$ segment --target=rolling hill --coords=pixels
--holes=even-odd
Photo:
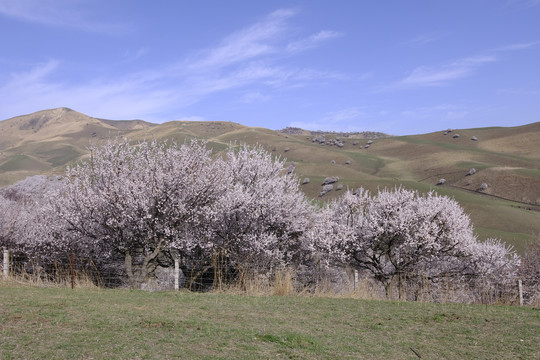
[[[62,173],[66,165],[85,157],[89,143],[121,135],[136,141],[148,139],[173,139],[181,143],[187,138],[205,139],[217,152],[232,143],[260,144],[277,156],[287,159],[287,166],[294,161],[296,173],[300,179],[309,178],[309,183],[301,186],[305,193],[318,201],[325,201],[340,195],[345,190],[363,187],[375,192],[377,188],[400,186],[426,191],[435,190],[440,193],[454,197],[470,214],[479,238],[498,237],[514,245],[518,251],[540,234],[540,122],[518,127],[502,127],[450,130],[411,136],[387,136],[377,133],[365,133],[349,134],[312,132],[299,129],[280,131],[251,127],[229,122],[195,122],[175,121],[157,125],[140,120],[117,121],[93,118],[66,108],[58,108],[0,121],[0,186],[7,185],[31,175],[42,173]],[[343,190],[334,190],[322,197],[318,197],[324,177],[338,176],[340,180],[336,185],[343,185]]]

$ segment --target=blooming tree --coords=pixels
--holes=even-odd
[[[470,269],[471,261],[484,260],[483,272],[487,266],[493,272],[500,259],[501,265],[508,252],[502,251],[499,243],[491,242],[485,245],[479,245],[475,238],[470,220],[456,201],[446,196],[440,196],[433,192],[422,195],[415,191],[400,188],[392,190],[381,190],[372,198],[363,190],[354,195],[349,192],[331,204],[330,208],[334,222],[334,239],[327,249],[334,252],[336,258],[357,268],[369,271],[377,280],[383,284],[387,292],[394,277],[423,275],[432,278],[451,275],[461,275],[466,269]],[[476,275],[480,272],[480,268],[475,268]]]
[[[197,226],[201,214],[211,210],[213,200],[220,192],[217,186],[220,175],[213,171],[210,151],[202,144],[195,141],[179,146],[173,143],[143,142],[132,146],[126,139],[109,140],[105,145],[92,147],[90,160],[67,169],[68,183],[56,204],[56,211],[65,223],[67,232],[71,234],[71,241],[79,242],[81,249],[103,255],[120,254],[124,255],[127,274],[134,285],[142,282],[156,267],[160,261],[170,261],[170,250],[173,244],[180,256],[190,254],[197,245],[190,229]]]
[[[173,143],[143,142],[132,146],[126,139],[117,139],[91,149],[90,161],[67,169],[67,186],[54,204],[67,234],[61,236],[83,252],[102,256],[120,254],[124,257],[126,271],[133,285],[139,285],[159,264],[170,265],[173,256],[186,261],[195,260],[208,263],[217,254],[231,265],[252,262],[282,264],[298,260],[307,252],[302,236],[312,210],[299,189],[298,179],[285,171],[283,161],[274,158],[261,147],[242,146],[238,149],[231,147],[224,156],[214,157],[205,144],[194,141],[179,146]]]
[[[222,159],[217,161],[223,181],[227,184],[227,189],[217,203],[219,215],[211,221],[212,237],[215,248],[235,263],[251,263],[281,265],[302,262],[309,251],[303,235],[315,210],[308,202],[300,190],[298,178],[285,170],[285,161],[273,157],[260,146],[254,147],[242,146],[237,149],[231,147]]]
[[[57,190],[63,186],[63,178],[54,176],[50,177],[40,175],[35,175],[27,178],[13,185],[0,189],[0,245],[14,251],[17,256],[22,255],[27,258],[51,258],[59,248],[49,243],[50,238],[47,234],[52,231],[52,222],[53,215],[47,205],[49,200]]]

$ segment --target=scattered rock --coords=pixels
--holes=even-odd
[[[342,190],[343,189],[343,185],[342,184],[338,184],[336,187],[336,191]]]
[[[350,165],[352,163],[350,162],[352,161],[349,160],[345,161],[346,166],[347,165]]]
[[[287,173],[290,174],[294,171],[295,167],[295,163],[293,161],[293,164],[292,162],[288,168]]]
[[[436,185],[442,185],[446,183],[446,179],[442,178],[441,178]]]
[[[475,136],[472,136],[471,139],[472,141],[476,141],[479,139]]]
[[[339,181],[339,177],[337,176],[333,176],[335,177],[326,177],[323,182],[322,185],[332,184]]]
[[[282,133],[289,134],[301,135],[303,132],[304,131],[300,128],[294,127],[287,127],[281,130],[277,130]]]
[[[326,143],[326,139],[324,135],[319,135],[315,136],[312,140],[312,142],[315,142],[320,144],[324,144]]]
[[[469,176],[474,175],[477,171],[475,168],[471,168],[467,174],[467,176]]]
[[[320,191],[319,197],[321,197],[328,193],[329,192],[333,190],[333,185],[331,184],[326,184],[328,185],[324,185],[321,192]]]
[[[304,178],[303,182],[302,180],[302,185],[307,184],[310,182],[310,178],[306,178],[308,177]]]
[[[451,137],[455,138],[459,138],[461,136],[459,134],[455,134]]]

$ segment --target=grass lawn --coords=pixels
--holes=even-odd
[[[540,359],[540,311],[533,308],[378,301],[342,298],[255,296],[210,293],[168,292],[151,293],[139,291],[91,289],[40,288],[0,282],[0,359],[7,359],[237,359],[419,359]]]

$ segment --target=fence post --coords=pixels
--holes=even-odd
[[[523,296],[522,281],[520,278],[518,281],[519,303],[520,304],[518,305],[523,306]]]
[[[9,275],[9,250],[5,249],[4,249],[3,254],[3,274],[6,279]]]
[[[73,252],[70,260],[71,266],[71,288],[74,289],[74,254]]]
[[[359,280],[358,270],[354,270],[354,290],[356,291]]]
[[[180,260],[176,259],[174,261],[174,290],[177,291],[179,290],[179,261]]]

